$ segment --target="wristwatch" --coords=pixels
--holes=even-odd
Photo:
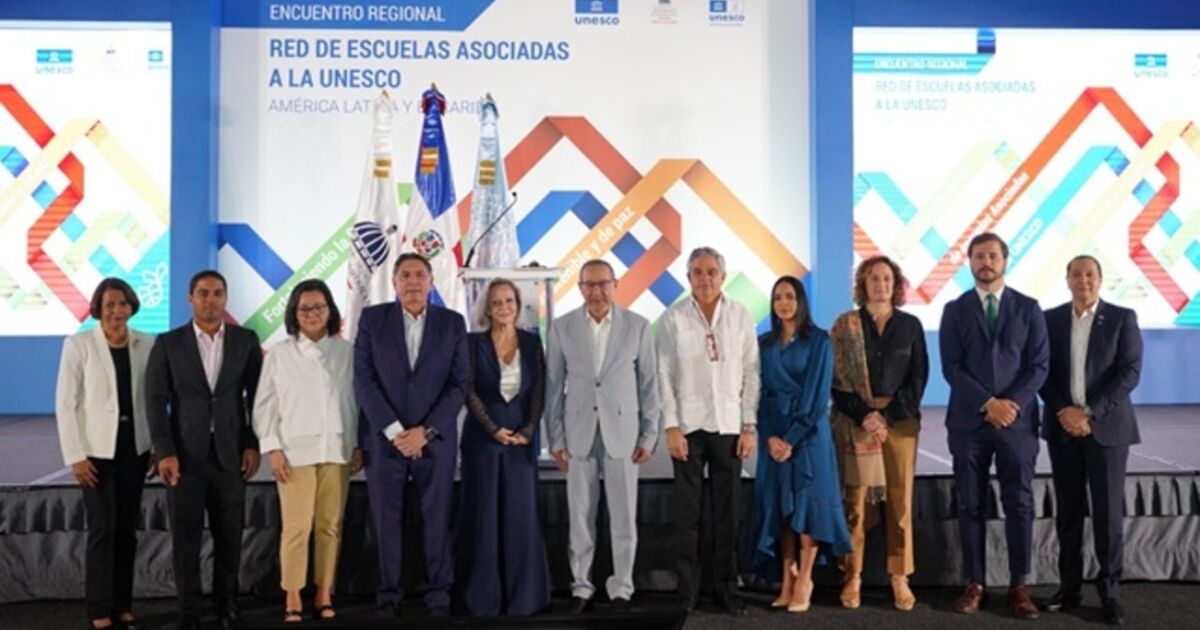
[[[432,441],[437,438],[440,434],[435,428],[431,427],[426,427],[424,430],[424,436],[427,441],[428,442]]]
[[[746,433],[752,435],[756,435],[756,425],[752,424],[746,424],[742,426],[741,432]]]

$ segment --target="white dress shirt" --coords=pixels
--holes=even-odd
[[[612,328],[613,312],[611,306],[604,317],[598,323],[590,313],[586,313],[586,318],[589,324],[592,335],[592,345],[595,374],[599,375],[605,356]]]
[[[410,370],[415,368],[423,337],[428,308],[423,309],[421,313],[415,316],[401,306],[404,318],[405,340]],[[383,432],[390,442],[394,438],[405,429],[397,419],[384,428]]]
[[[1098,301],[1080,313],[1076,313],[1073,305],[1071,310],[1072,316],[1070,362],[1070,394],[1074,405],[1083,408],[1090,416],[1090,411],[1087,407],[1086,392],[1086,362],[1088,345],[1092,326],[1099,302]]]
[[[215,391],[217,382],[223,361],[223,351],[225,331],[225,323],[221,323],[216,333],[211,336],[200,329],[198,325],[193,320],[193,328],[195,333],[201,360],[207,379],[210,391]]]
[[[686,434],[699,430],[736,435],[746,426],[755,426],[760,392],[760,364],[755,322],[747,309],[739,303],[722,294],[709,324],[693,297],[670,307],[659,322],[656,337],[664,428],[678,427]],[[713,337],[710,348],[709,334]]]
[[[422,341],[426,319],[427,309],[423,310],[420,314],[414,316],[402,308],[405,322],[405,333],[406,345],[410,369],[414,369],[417,361]]]
[[[297,338],[291,337],[273,346],[266,355],[256,396],[253,423],[263,453],[282,449],[293,467],[325,463],[347,464],[357,443],[358,408],[353,386],[353,345],[344,339],[325,337],[315,343],[302,334]]]
[[[506,402],[510,402],[516,396],[520,389],[521,385],[521,359],[519,347],[514,352],[511,362],[505,364],[502,360],[498,360],[500,367],[499,391],[501,395]]]
[[[976,286],[975,290],[980,299],[985,316],[986,316],[987,304],[987,296],[991,295],[995,296],[997,313],[998,315],[1003,292],[1006,286],[1002,285],[990,294]]]

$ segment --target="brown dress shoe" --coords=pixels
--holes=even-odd
[[[954,606],[955,612],[966,614],[973,614],[978,612],[985,593],[983,584],[972,582],[967,584],[962,595],[955,601]]]
[[[1030,620],[1037,619],[1039,615],[1038,609],[1032,600],[1025,586],[1021,585],[1018,585],[1009,587],[1008,594],[1008,602],[1013,616],[1019,619]]]

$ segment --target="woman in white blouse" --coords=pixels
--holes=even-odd
[[[86,511],[87,545],[85,556],[85,597],[92,628],[137,628],[131,609],[137,525],[145,476],[150,469],[149,452],[151,444],[142,394],[143,376],[154,338],[129,328],[128,321],[139,311],[139,299],[129,284],[118,278],[105,278],[95,289],[90,304],[90,315],[100,323],[95,328],[72,335],[64,341],[57,382],[56,399],[56,419],[63,458],[82,487]]]
[[[273,346],[266,355],[252,419],[262,452],[268,456],[279,492],[282,520],[280,549],[281,587],[286,591],[285,622],[302,622],[301,590],[305,585],[310,534],[315,530],[314,579],[316,586],[313,611],[318,619],[332,619],[335,615],[331,598],[341,535],[341,524],[349,478],[363,466],[361,452],[357,447],[357,404],[353,387],[353,345],[337,335],[341,325],[341,316],[326,284],[314,278],[296,285],[285,310],[285,326],[289,337]]]

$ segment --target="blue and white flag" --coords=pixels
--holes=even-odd
[[[446,104],[445,98],[435,87],[423,92],[421,106],[424,117],[417,158],[414,192],[409,209],[405,243],[406,250],[418,252],[428,259],[433,269],[434,290],[431,295],[431,303],[465,313],[465,293],[459,273],[461,265],[461,239],[459,222],[455,206],[456,200],[442,121],[442,117]]]
[[[353,341],[357,331],[357,322],[363,307],[393,301],[392,267],[400,252],[404,224],[397,198],[397,188],[393,177],[392,158],[391,121],[394,104],[385,92],[373,103],[373,125],[370,144],[351,236],[352,249],[348,265],[348,297],[344,320],[344,334],[346,339]]]
[[[480,120],[480,139],[471,208],[471,237],[469,242],[475,253],[478,268],[514,268],[519,266],[520,256],[515,220],[512,211],[496,222],[508,203],[507,186],[498,131],[498,110],[490,94],[481,101]],[[482,234],[496,221],[490,232]]]

